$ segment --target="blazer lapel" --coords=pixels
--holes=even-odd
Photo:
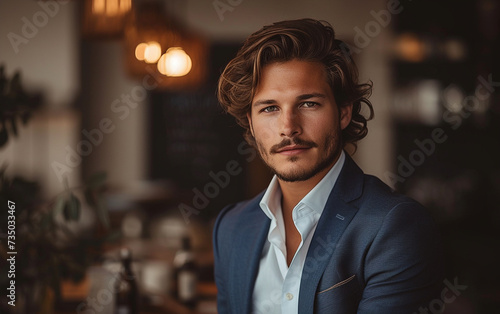
[[[347,153],[343,168],[329,197],[312,239],[307,255],[302,274],[299,298],[299,313],[313,313],[314,303],[317,287],[321,278],[341,236],[348,225],[357,212],[357,208],[347,203],[358,198],[362,194],[363,177],[363,173]]]
[[[235,309],[235,313],[250,313],[251,308],[254,285],[260,262],[261,253],[269,230],[270,220],[262,211],[259,205],[262,195],[250,203],[238,229],[238,235],[235,236],[235,242],[238,243],[238,249],[233,250],[229,273],[232,278],[229,292],[233,300],[229,301]]]

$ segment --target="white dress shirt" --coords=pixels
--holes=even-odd
[[[267,240],[264,245],[253,293],[253,313],[264,314],[298,314],[298,306],[299,294],[302,271],[309,246],[319,219],[326,204],[329,195],[333,188],[344,163],[345,157],[343,150],[338,160],[321,181],[293,208],[292,217],[295,225],[302,238],[289,267],[287,264],[284,220],[282,214],[281,199],[282,195],[277,176],[273,177],[260,203],[261,210],[271,219]]]

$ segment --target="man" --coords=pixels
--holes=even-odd
[[[343,149],[348,144],[354,144],[367,134],[367,120],[373,116],[372,106],[367,98],[371,92],[371,84],[358,84],[357,69],[347,53],[346,45],[335,39],[333,30],[329,24],[310,19],[278,22],[263,28],[249,37],[235,58],[228,64],[219,81],[218,94],[220,103],[245,128],[247,141],[256,147],[262,159],[275,174],[267,190],[251,200],[226,207],[220,214],[214,226],[215,277],[218,290],[218,309],[220,314],[229,313],[412,313],[428,307],[430,301],[440,297],[439,291],[442,278],[439,238],[432,222],[425,210],[415,201],[393,192],[377,178],[365,175]],[[367,118],[360,113],[364,104],[370,113]]]

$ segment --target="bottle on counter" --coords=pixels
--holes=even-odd
[[[120,252],[122,268],[115,283],[115,307],[114,314],[138,314],[138,304],[139,296],[137,280],[132,270],[132,257],[130,249],[124,247]]]
[[[176,253],[173,264],[174,268],[174,294],[178,300],[180,302],[188,307],[193,308],[196,306],[197,298],[197,269],[194,254],[191,247],[190,237],[184,237],[182,240],[182,248]]]

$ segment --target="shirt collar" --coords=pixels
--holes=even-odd
[[[345,160],[345,154],[343,149],[337,161],[334,165],[318,184],[296,205],[298,206],[305,205],[309,207],[320,214],[322,213],[328,199],[330,193],[334,186],[342,168]],[[263,211],[272,221],[276,219],[275,211],[281,210],[281,198],[282,194],[277,177],[274,175],[259,205]]]

